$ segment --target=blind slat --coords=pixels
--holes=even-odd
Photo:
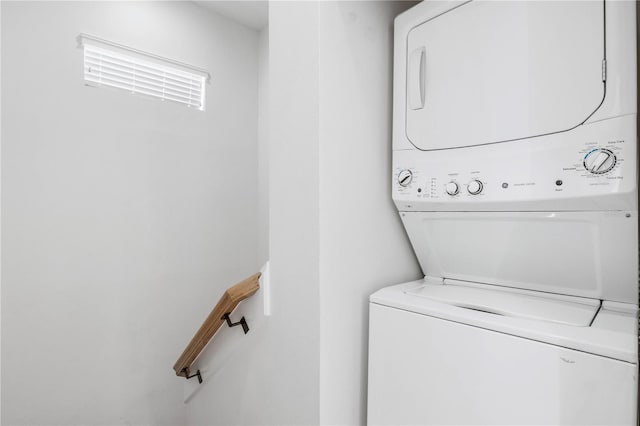
[[[174,70],[168,66],[164,66],[119,54],[114,54],[104,49],[98,49],[85,44],[84,57],[85,64],[84,73],[84,80],[92,85],[105,86],[179,103],[203,109],[204,93],[204,77],[195,74],[191,75],[181,70]]]
[[[132,81],[135,79],[136,85],[144,85],[150,87],[157,87],[160,91],[164,90],[188,96],[200,96],[200,89],[192,89],[176,86],[165,81],[159,80],[150,80],[144,77],[139,76],[132,72],[118,71],[103,67],[98,73],[93,69],[86,70],[87,73],[99,78],[103,76],[117,79],[123,82]]]
[[[188,87],[196,87],[200,86],[200,80],[192,79],[185,79],[170,72],[150,72],[134,63],[129,64],[121,62],[116,62],[107,57],[88,57],[85,61],[85,63],[95,67],[109,67],[115,69],[127,70],[136,69],[140,74],[145,75],[152,80],[153,78],[160,79],[167,78],[174,82],[174,84],[181,85]]]
[[[203,77],[193,74],[189,74],[182,71],[150,63],[131,57],[131,58],[119,56],[105,51],[94,51],[91,47],[87,46],[86,49],[86,56],[93,59],[98,59],[109,60],[110,62],[122,64],[126,66],[131,66],[134,64],[150,73],[161,73],[166,72],[174,75],[176,79],[180,80],[189,81],[199,79]]]
[[[156,87],[152,87],[140,84],[133,85],[129,82],[119,79],[103,75],[101,78],[93,77],[89,80],[100,85],[105,85],[117,87],[135,93],[139,92],[158,97],[160,98],[169,97],[173,100],[178,100],[187,103],[197,103],[197,99],[193,97],[184,94],[176,93]]]
[[[97,85],[103,85],[128,91],[132,93],[141,94],[164,100],[169,100],[180,103],[187,104],[187,105],[200,107],[199,102],[191,98],[177,96],[167,93],[163,93],[156,90],[150,90],[146,88],[138,86],[134,87],[115,80],[107,79],[98,80],[94,78],[85,80],[91,83],[95,83]]]

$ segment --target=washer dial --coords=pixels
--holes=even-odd
[[[448,183],[447,183],[445,187],[445,190],[448,195],[453,196],[457,195],[459,192],[459,186],[456,181],[452,181]]]
[[[616,155],[608,149],[602,148],[597,148],[586,154],[582,163],[587,171],[593,174],[603,174],[608,172],[613,169],[617,161]]]
[[[482,192],[483,188],[483,183],[476,179],[470,182],[467,186],[467,191],[468,189],[469,194],[474,195],[480,194]]]
[[[413,173],[409,169],[405,169],[400,171],[398,175],[398,181],[399,185],[403,187],[407,187],[412,181],[413,177]]]

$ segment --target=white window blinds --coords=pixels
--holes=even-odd
[[[205,91],[205,83],[209,74],[204,70],[188,65],[88,36],[80,35],[79,40],[84,50],[84,80],[87,85],[96,86],[106,86],[127,91],[133,93],[178,103],[204,111]]]

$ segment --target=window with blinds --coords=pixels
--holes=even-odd
[[[84,76],[85,84],[92,86],[105,86],[123,90],[137,94],[182,104],[200,110],[204,110],[205,100],[205,83],[208,76],[207,71],[171,60],[84,35],[80,35],[79,39],[84,51]]]

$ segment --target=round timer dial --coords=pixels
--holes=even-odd
[[[398,175],[398,181],[399,185],[403,187],[407,187],[412,181],[413,177],[413,173],[408,169],[403,169]]]
[[[608,172],[613,169],[617,161],[616,155],[611,150],[603,148],[598,148],[589,152],[585,157],[583,163],[584,166],[587,171],[593,174],[603,174]]]
[[[470,195],[476,195],[482,192],[483,188],[483,186],[482,182],[476,179],[477,180],[473,180],[468,184],[467,189]]]
[[[451,196],[456,196],[459,192],[459,186],[456,181],[452,181],[448,183],[447,183],[445,187],[446,193]]]

